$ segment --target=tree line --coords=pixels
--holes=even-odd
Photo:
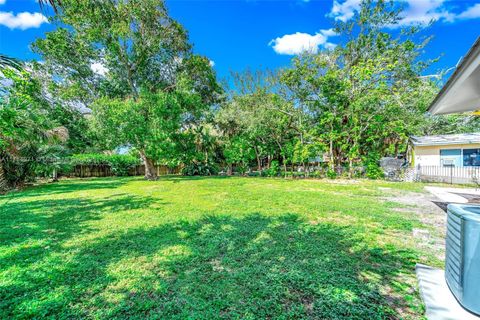
[[[378,171],[378,160],[384,156],[396,156],[405,153],[409,135],[463,132],[480,129],[479,119],[469,116],[432,116],[425,113],[440,85],[437,79],[421,76],[436,60],[424,60],[422,55],[432,37],[421,37],[417,27],[397,29],[402,9],[395,4],[379,1],[363,1],[360,10],[351,21],[336,23],[334,29],[342,41],[334,48],[300,54],[286,67],[275,70],[246,71],[232,74],[228,84],[221,85],[208,57],[196,54],[183,26],[169,16],[166,4],[162,0],[86,1],[62,0],[50,20],[57,28],[31,44],[32,48],[42,59],[17,66],[1,62],[0,123],[0,175],[3,188],[17,186],[53,168],[55,164],[35,160],[44,157],[63,159],[73,154],[110,152],[120,147],[126,148],[145,163],[145,179],[156,179],[154,164],[183,165],[185,174],[214,174],[223,169],[229,174],[235,171],[243,173],[250,169],[275,171],[294,165],[306,167],[311,162],[324,161],[327,168],[364,166],[373,172]]]

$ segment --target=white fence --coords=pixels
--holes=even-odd
[[[416,169],[416,175],[418,180],[426,182],[439,182],[455,184],[467,184],[478,183],[480,180],[480,167],[452,167],[444,166],[446,167],[438,166],[417,166]]]

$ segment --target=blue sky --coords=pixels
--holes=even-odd
[[[196,52],[207,56],[214,62],[214,66],[220,78],[228,77],[230,71],[240,71],[246,68],[273,68],[288,65],[293,55],[305,49],[314,50],[335,45],[341,40],[330,31],[335,21],[347,21],[358,8],[359,0],[333,0],[315,1],[293,0],[271,1],[237,0],[212,1],[190,0],[166,0],[171,16],[183,24],[188,31]],[[423,29],[422,34],[436,36],[426,50],[424,58],[441,57],[440,61],[428,73],[454,66],[466,52],[480,34],[480,1],[424,0],[398,0],[406,7],[402,25],[424,24],[433,19],[436,21],[433,26]],[[43,37],[44,33],[54,28],[47,23],[35,0],[0,0],[0,52],[20,59],[29,60],[38,58],[29,49],[29,45],[36,37]]]

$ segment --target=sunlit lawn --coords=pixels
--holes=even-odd
[[[271,318],[364,319],[397,318],[422,318],[423,307],[416,291],[414,268],[416,261],[440,266],[440,261],[425,249],[420,249],[412,235],[412,228],[425,228],[413,212],[394,210],[399,204],[381,200],[386,196],[422,190],[423,185],[367,181],[353,182],[306,181],[262,178],[195,178],[165,177],[155,182],[147,182],[139,178],[119,178],[64,181],[32,188],[0,197],[0,318],[165,318],[192,319],[238,318],[247,319]]]

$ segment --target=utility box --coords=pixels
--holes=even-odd
[[[446,262],[445,275],[447,284],[454,295],[461,305],[470,312],[480,315],[480,206],[465,204],[449,204],[447,212]]]

